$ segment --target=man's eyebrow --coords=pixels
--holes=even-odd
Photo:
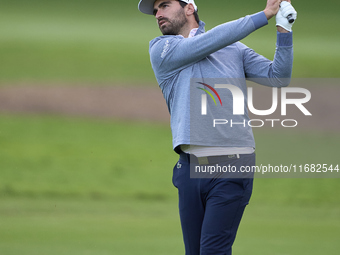
[[[160,8],[164,6],[165,4],[169,4],[172,2],[170,1],[166,1],[161,3],[158,5],[158,8]],[[154,8],[153,13],[155,15],[157,13],[158,9]]]

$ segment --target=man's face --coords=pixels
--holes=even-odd
[[[187,23],[187,19],[185,15],[184,10],[181,6],[179,2],[175,0],[157,0],[154,4],[154,16],[156,17],[159,28],[163,35],[178,35],[180,32],[183,26]]]

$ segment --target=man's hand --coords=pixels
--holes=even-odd
[[[282,1],[281,4],[281,6],[276,16],[276,22],[277,30],[280,32],[290,32],[292,31],[292,27],[297,17],[297,13],[293,6],[291,5],[290,1]],[[290,15],[290,20],[288,20],[288,16]]]
[[[264,8],[264,12],[268,20],[274,16],[276,15],[279,10],[280,6],[280,4],[282,0],[267,0],[267,5],[265,9]]]

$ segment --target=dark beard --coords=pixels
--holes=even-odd
[[[184,11],[183,9],[182,9],[178,11],[175,19],[171,20],[165,18],[160,20],[166,20],[167,22],[166,26],[163,28],[160,27],[160,29],[163,35],[179,35],[180,32],[182,28],[187,22],[187,20],[185,16]]]

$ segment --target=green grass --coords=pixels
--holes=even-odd
[[[325,206],[323,207],[314,206],[310,207],[302,206],[294,206],[288,205],[283,207],[281,206],[255,204],[254,199],[247,208],[241,224],[237,238],[234,245],[234,254],[243,254],[282,255],[287,254],[291,255],[310,254],[337,254],[339,247],[338,238],[340,231],[339,207],[332,206],[330,207]]]
[[[77,0],[69,1],[43,1],[39,0],[27,1],[20,0],[3,2],[0,12],[0,50],[1,60],[0,83],[20,83],[25,82],[32,83],[71,82],[94,83],[98,82],[115,83],[119,82],[136,83],[156,83],[149,63],[148,48],[148,42],[153,38],[160,35],[154,18],[137,12],[137,1],[81,1]],[[339,42],[340,36],[335,26],[339,21],[338,13],[339,1],[325,1],[321,7],[318,1],[313,0],[307,3],[294,2],[296,8],[299,12],[298,20],[294,26],[294,38],[295,52],[294,77],[338,77]],[[207,30],[221,23],[262,10],[266,3],[261,0],[249,1],[246,5],[242,2],[214,1],[214,5],[198,0],[199,11],[201,19],[207,23]],[[275,28],[275,21],[271,20],[269,25],[257,31],[243,41],[248,45],[253,48],[259,53],[271,59],[274,53],[276,37]]]
[[[172,168],[178,158],[172,150],[170,128],[162,125],[150,123],[119,122],[100,120],[93,120],[40,116],[10,116],[2,115],[0,119],[0,167],[1,171],[0,188],[0,194],[4,196],[23,197],[65,197],[88,198],[125,198],[166,200],[176,198],[171,182]],[[340,141],[340,134],[332,134],[292,132],[267,132],[256,132],[257,148],[257,164],[287,165],[292,164],[339,164],[337,156],[337,147]],[[336,192],[339,179],[300,179],[287,180],[276,179],[268,181],[259,179],[259,192],[267,199],[271,198],[260,187],[267,184],[266,191],[268,187],[278,191],[288,189],[284,194],[274,196],[275,200],[271,200],[267,202],[292,203],[304,203],[311,204],[316,201],[330,204],[340,202]],[[296,194],[296,190],[303,190],[302,186],[313,194]],[[314,185],[319,187],[313,191]]]
[[[50,254],[122,254],[180,254],[182,249],[181,232],[176,207],[176,203],[133,200],[115,200],[95,201],[44,199],[14,199],[2,201],[0,211],[0,225],[2,230],[0,234],[0,253],[6,255],[23,254],[27,255]]]
[[[171,154],[171,140],[169,128],[161,128],[156,124],[143,124],[137,125],[126,123],[97,122],[48,117],[27,117],[17,118],[2,116],[0,122],[0,160],[1,178],[0,191],[6,195],[21,196],[21,194],[28,196],[39,196],[112,197],[119,197],[124,196],[162,199],[168,196],[168,190],[171,185],[169,168],[174,164],[174,155],[170,156],[165,154]],[[159,181],[150,186],[147,179],[155,179]],[[147,181],[142,184],[141,179]]]
[[[70,255],[115,254],[119,255],[146,254],[150,255],[157,254],[167,255],[184,254],[176,201],[107,200],[41,199],[1,199],[0,215],[1,237],[0,248],[1,254],[8,255],[23,254],[27,255],[60,254]],[[246,211],[234,247],[234,255],[249,254],[259,255],[288,254],[292,255],[311,254],[325,254],[334,255],[338,254],[339,244],[338,239],[340,228],[339,207],[330,206],[316,207],[318,206],[306,207],[288,205],[284,207],[280,207],[273,205],[264,205],[256,202],[256,193]]]
[[[43,116],[28,116],[0,115],[0,229],[0,253],[5,255],[24,254],[31,255],[48,254],[142,254],[184,254],[177,208],[177,191],[171,184],[172,168],[178,158],[171,148],[171,140],[169,127],[158,124]],[[234,254],[289,254],[293,255],[308,254],[337,254],[339,248],[340,216],[339,179],[299,179],[257,178],[255,182],[253,197],[244,217],[234,249]],[[294,162],[309,163],[321,161],[329,163],[337,160],[337,148],[340,138],[339,134],[305,133],[299,132],[289,133],[281,130],[279,134],[274,132],[256,132],[258,163],[287,164]]]

